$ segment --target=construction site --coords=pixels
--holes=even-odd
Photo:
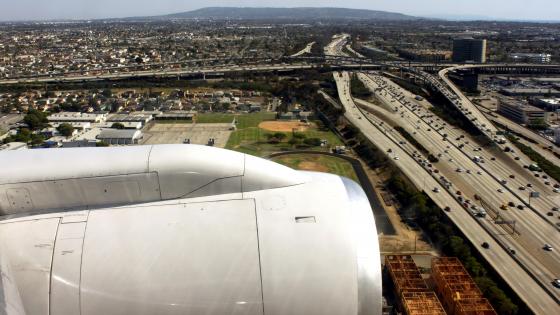
[[[385,258],[385,267],[394,285],[395,297],[397,300],[397,308],[409,315],[435,315],[446,314],[435,292],[429,289],[418,268],[410,255],[387,255]]]
[[[452,257],[442,257],[432,259],[432,277],[436,291],[448,313],[456,315],[496,315],[495,311],[487,299],[484,298],[481,292],[458,258]]]
[[[432,259],[432,267],[431,274],[425,276],[431,280],[426,281],[412,257],[408,255],[386,255],[385,260],[385,269],[394,286],[394,294],[398,311],[408,315],[438,315],[442,314],[457,315],[497,315],[488,300],[484,298],[481,292],[459,260],[455,258],[445,257]],[[433,288],[428,285],[429,282]]]

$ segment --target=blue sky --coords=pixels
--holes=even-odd
[[[0,20],[69,19],[80,19],[153,15],[185,11],[210,6],[281,6],[285,7],[306,6],[324,6],[358,8],[390,11],[421,16],[472,16],[519,20],[560,20],[560,0],[285,0],[281,1],[259,0],[0,0]]]

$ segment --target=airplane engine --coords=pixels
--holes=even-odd
[[[28,150],[1,152],[0,158],[0,314],[197,314],[272,314],[333,315],[347,314],[374,315],[381,314],[381,262],[374,219],[369,202],[360,186],[351,180],[330,174],[297,171],[264,159],[212,147],[180,144],[145,146]]]

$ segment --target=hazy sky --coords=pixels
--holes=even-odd
[[[280,6],[284,7],[307,6],[323,6],[359,8],[390,11],[422,16],[477,16],[501,19],[530,20],[560,20],[560,0],[321,0],[285,0],[281,1],[261,0],[0,0],[0,20],[69,19],[79,19],[154,15],[180,12],[210,6]]]

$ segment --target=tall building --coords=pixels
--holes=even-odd
[[[467,62],[486,63],[486,50],[487,42],[485,39],[459,38],[453,40],[453,53],[452,60],[455,62]]]

